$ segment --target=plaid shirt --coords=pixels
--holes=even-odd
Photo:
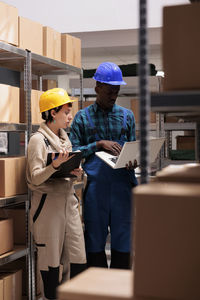
[[[92,120],[96,128],[100,140],[106,140],[119,141],[121,136],[121,131],[123,126],[124,112],[125,109],[127,110],[126,126],[125,133],[125,141],[135,141],[135,119],[132,111],[127,109],[120,106],[115,104],[110,111],[105,112],[95,103],[88,107],[89,113]],[[97,151],[95,135],[93,131],[90,126],[86,113],[84,109],[81,109],[76,115],[71,125],[70,135],[70,139],[74,150],[79,150],[83,152],[83,157],[87,157]]]

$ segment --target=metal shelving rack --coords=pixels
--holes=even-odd
[[[0,66],[3,67],[20,72],[24,72],[24,87],[26,103],[26,117],[27,123],[23,124],[14,124],[0,123],[0,131],[6,131],[4,132],[12,131],[25,132],[25,151],[27,146],[32,130],[36,130],[38,126],[36,125],[32,125],[31,118],[31,98],[32,78],[32,74],[37,75],[40,83],[40,89],[42,89],[41,83],[42,76],[51,74],[60,75],[75,73],[80,75],[80,87],[81,91],[80,96],[80,101],[82,102],[83,93],[82,92],[83,85],[82,84],[82,69],[39,55],[30,52],[2,42],[0,42]],[[17,259],[26,255],[28,266],[28,281],[29,283],[28,300],[35,300],[35,280],[34,257],[35,248],[34,248],[32,236],[29,231],[29,224],[28,220],[29,216],[30,200],[30,191],[27,195],[20,195],[4,198],[0,198],[0,208],[25,203],[26,213],[27,248],[15,247],[14,250],[4,255],[0,256],[0,265],[2,265]],[[80,182],[75,185],[75,189],[83,187],[83,183]]]
[[[190,128],[195,130],[195,156],[196,161],[200,161],[200,91],[178,91],[176,92],[165,92],[157,94],[151,96],[151,110],[158,113],[163,113],[172,115],[180,117],[188,121],[195,122],[190,124]],[[185,130],[188,130],[189,126],[189,122],[187,127],[186,125]],[[183,128],[184,122],[179,126]]]

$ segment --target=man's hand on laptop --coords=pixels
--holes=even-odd
[[[114,141],[105,140],[101,140],[97,142],[97,148],[102,148],[106,151],[116,156],[120,154],[122,147],[120,144]]]
[[[133,164],[130,160],[129,163],[126,164],[127,171],[128,170],[132,170],[137,168],[138,167],[137,160],[136,161],[135,159]]]

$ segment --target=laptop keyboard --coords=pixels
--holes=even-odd
[[[109,158],[112,162],[116,163],[118,159],[118,157],[113,157]]]

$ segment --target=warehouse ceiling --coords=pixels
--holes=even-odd
[[[138,32],[137,28],[132,30],[123,30],[101,31],[82,33],[84,32],[77,32],[72,34],[75,36],[81,38],[82,42],[82,65],[84,69],[92,69],[97,67],[100,62],[107,61],[112,61],[120,65],[124,65],[129,64],[138,63]],[[150,28],[148,32],[149,46],[149,62],[155,65],[158,70],[162,70],[161,53],[161,28]]]

